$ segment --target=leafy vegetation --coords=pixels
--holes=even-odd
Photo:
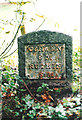
[[[55,119],[64,119],[71,120],[69,119],[79,120],[80,118],[80,108],[81,104],[80,101],[79,86],[77,90],[76,87],[77,86],[72,86],[73,93],[72,94],[70,97],[63,97],[62,99],[58,99],[57,97],[57,102],[55,102],[55,100],[51,94],[49,93],[55,91],[54,94],[54,95],[60,93],[61,91],[61,89],[59,88],[53,88],[51,89],[47,83],[42,83],[42,85],[38,87],[35,95],[39,97],[35,97],[28,88],[29,87],[24,85],[26,85],[24,81],[20,78],[16,70],[10,67],[6,66],[4,66],[5,68],[2,67],[2,73],[1,71],[2,76],[2,80],[1,89],[2,89],[1,94],[2,100],[3,98],[2,104],[2,108],[3,116],[5,116],[7,118],[12,117],[12,119],[18,119],[20,118],[22,120],[30,119],[34,119],[34,118],[38,120],[39,119],[47,118],[52,120]],[[77,80],[76,78],[75,80],[75,72],[74,70],[73,76],[73,80],[74,82],[79,84],[79,74],[76,75]],[[74,63],[76,62],[75,60]],[[77,66],[77,63],[76,64]],[[75,71],[75,68],[74,69]],[[77,91],[79,92],[76,92]]]
[[[80,90],[81,83],[80,80],[80,53],[81,51],[79,47],[76,49],[77,50],[73,52],[73,79],[72,88],[73,92],[76,92]]]

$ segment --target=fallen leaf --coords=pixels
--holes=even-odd
[[[44,102],[46,103],[50,103],[52,101],[48,99]]]
[[[54,90],[58,90],[60,88],[54,88]]]
[[[34,14],[39,17],[44,18],[44,16],[42,15]]]
[[[6,93],[3,93],[3,96],[6,96]]]
[[[44,99],[48,99],[46,95],[47,94],[45,94],[40,96]]]

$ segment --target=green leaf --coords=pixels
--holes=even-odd
[[[15,106],[18,108],[20,108],[20,106],[18,105]]]
[[[34,118],[33,114],[28,114],[29,117]]]
[[[32,108],[35,109],[40,109],[40,103],[38,103]]]
[[[23,109],[20,109],[20,112],[23,112]]]
[[[15,112],[15,116],[18,116],[19,114],[19,112]]]
[[[65,97],[63,100],[64,103],[68,103],[68,101]]]
[[[27,91],[24,89],[19,89],[22,91]]]
[[[22,120],[26,120],[24,119],[25,117],[23,114],[22,116]]]
[[[31,110],[28,112],[34,116],[36,115],[36,110]]]
[[[45,88],[43,87],[48,87],[49,85],[45,83],[42,83],[42,87]]]
[[[75,56],[76,58],[78,55],[78,53],[76,53]]]
[[[37,89],[37,92],[41,92],[43,89],[44,88],[40,87]]]
[[[57,90],[55,91],[60,93],[60,89]]]
[[[42,116],[46,116],[47,118],[47,113],[45,112],[41,113],[37,113]]]
[[[3,87],[2,86],[2,90],[3,94],[5,92],[7,92],[5,88]]]
[[[25,101],[26,99],[27,101],[31,99],[31,96],[29,94],[25,97]]]

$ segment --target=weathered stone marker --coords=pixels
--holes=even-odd
[[[72,38],[69,36],[62,33],[53,32],[47,31],[39,31],[37,32],[33,32],[25,35],[18,38],[18,46],[19,64],[19,74],[23,79],[30,80],[37,80],[49,81],[53,80],[55,82],[56,80],[60,81],[64,80],[66,81],[70,81],[71,83],[72,77]]]
[[[34,44],[32,45],[26,45],[25,48],[25,69],[26,77],[29,79],[62,79],[60,78],[65,79],[66,77],[65,62],[65,44],[36,44],[38,45]]]

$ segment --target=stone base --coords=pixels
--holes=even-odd
[[[72,89],[70,83],[64,80],[58,81],[60,80],[52,81],[44,81],[41,80],[37,81],[31,81],[27,82],[27,85],[30,90],[34,96],[36,96],[38,87],[41,87],[42,85],[42,83],[46,83],[50,86],[47,86],[51,89],[53,89],[53,91],[48,91],[49,93],[53,98],[53,99],[57,100],[55,99],[62,99],[64,97],[69,97],[72,93]],[[55,91],[59,89],[59,92]],[[40,94],[44,94],[44,90],[43,92]]]

